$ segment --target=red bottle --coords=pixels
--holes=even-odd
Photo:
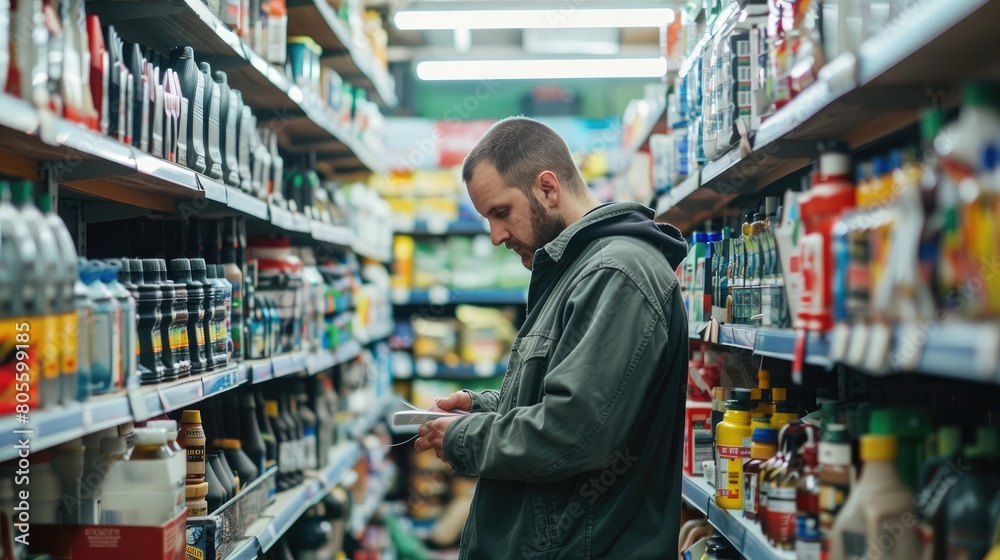
[[[819,501],[820,485],[817,471],[818,457],[818,449],[816,444],[811,443],[804,446],[800,454],[803,463],[803,467],[797,483],[796,494],[796,511],[795,549],[798,560],[820,560],[821,552],[819,526]]]

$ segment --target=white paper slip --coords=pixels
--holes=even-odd
[[[446,417],[459,416],[459,413],[439,412],[435,412],[416,410],[405,410],[396,412],[392,415],[392,423],[394,426],[409,425],[419,425],[439,418]]]

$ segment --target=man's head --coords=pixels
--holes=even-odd
[[[498,122],[490,129],[468,155],[463,165],[462,176],[476,210],[489,221],[492,242],[496,245],[504,244],[519,255],[524,266],[530,269],[534,252],[557,237],[567,226],[580,218],[597,204],[578,171],[567,144],[553,129],[532,119],[521,117],[511,117]]]

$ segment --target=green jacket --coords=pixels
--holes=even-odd
[[[676,228],[651,222],[652,211],[639,204],[618,203],[599,206],[534,254],[526,320],[514,342],[507,372],[499,392],[472,393],[473,413],[452,423],[444,436],[446,460],[460,473],[479,476],[476,493],[462,537],[460,559],[655,559],[675,557],[679,530],[682,435],[688,340],[687,323],[675,269],[686,253],[685,243]]]

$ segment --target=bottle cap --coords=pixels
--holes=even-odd
[[[189,260],[193,279],[201,282],[205,282],[207,278],[206,273],[206,264],[204,258],[194,258]]]
[[[34,187],[32,182],[28,181],[16,181],[11,186],[11,200],[14,206],[21,208],[30,203],[32,196]]]
[[[218,84],[228,84],[228,80],[227,75],[224,71],[217,70],[213,72],[213,80]]]
[[[751,390],[744,388],[734,388],[732,391],[733,400],[739,400],[748,402],[752,400],[751,395]]]
[[[752,442],[767,443],[776,444],[778,437],[777,430],[770,428],[757,428],[753,430],[752,438]]]
[[[184,271],[188,271],[192,270],[190,260],[186,258],[175,258],[170,261],[170,270],[173,272]]]
[[[199,68],[203,74],[204,73],[210,75],[212,74],[211,65],[207,62],[203,61],[199,63]]]
[[[101,280],[106,284],[112,283],[118,280],[120,272],[120,264],[104,263],[102,267]]]
[[[177,422],[173,420],[153,420],[146,423],[146,428],[160,429],[166,432],[168,441],[175,440],[178,432]]]
[[[937,436],[937,448],[936,453],[938,457],[951,457],[959,452],[961,441],[961,430],[960,426],[952,425],[944,425],[939,428]]]
[[[776,402],[785,401],[787,398],[787,388],[782,388],[776,387],[772,389],[772,400]]]
[[[268,416],[278,416],[278,405],[277,401],[271,400],[266,400],[265,403],[265,411]]]
[[[144,280],[142,260],[135,258],[130,259],[130,268],[132,283],[135,284],[142,284]]]
[[[213,445],[218,448],[223,449],[231,449],[229,450],[241,449],[241,443],[239,439],[233,438],[218,438],[213,441]]]
[[[187,484],[185,487],[185,498],[189,500],[206,497],[210,486],[207,482],[198,483],[198,484]]]
[[[48,193],[44,192],[39,194],[37,198],[37,206],[40,211],[44,213],[48,213],[52,212],[52,196]]]
[[[750,411],[750,400],[743,400],[733,399],[726,401],[727,409],[733,411]]]
[[[869,422],[869,433],[893,435],[901,439],[926,439],[931,432],[929,415],[926,411],[914,408],[895,407],[891,408],[881,408],[872,411]]]
[[[792,401],[777,401],[775,404],[775,413],[798,414],[799,412],[799,403]]]
[[[866,434],[861,437],[860,446],[860,453],[862,462],[881,461],[894,461],[898,453],[898,441],[895,436],[879,434]]]
[[[181,424],[202,424],[201,411],[196,409],[187,409],[182,412],[181,419]]]
[[[168,441],[166,432],[161,429],[150,428],[134,428],[134,441],[136,445],[143,446],[166,445]]]

